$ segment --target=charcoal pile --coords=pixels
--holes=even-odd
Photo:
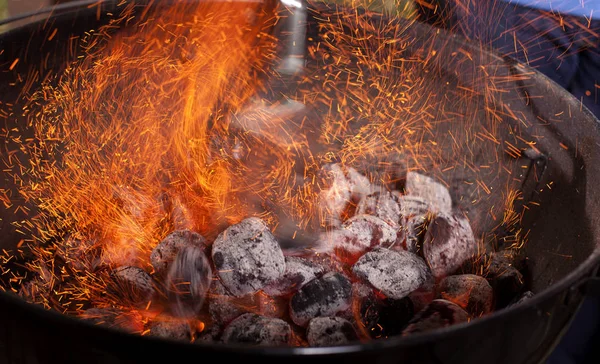
[[[211,241],[194,231],[184,229],[171,232],[154,249],[148,258],[153,269],[149,271],[136,266],[112,267],[107,291],[119,299],[120,307],[92,307],[82,313],[80,317],[95,324],[167,339],[198,343],[230,343],[265,346],[331,346],[395,336],[404,336],[466,322],[531,297],[531,292],[524,292],[523,276],[503,252],[483,252],[466,216],[455,208],[448,189],[431,177],[409,171],[402,189],[391,191],[371,184],[367,178],[351,168],[333,165],[328,167],[332,187],[321,192],[321,213],[327,226],[313,248],[299,253],[284,250],[266,222],[257,217],[249,217],[224,229]],[[137,316],[132,314],[135,309],[146,314]]]

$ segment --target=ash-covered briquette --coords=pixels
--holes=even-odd
[[[212,247],[212,259],[223,284],[232,295],[241,296],[255,292],[276,281],[282,277],[285,271],[285,259],[281,248],[265,223],[259,218],[253,217],[244,220],[235,225],[230,226],[217,237]]]
[[[323,274],[326,268],[305,258],[289,256],[285,258],[285,273],[281,278],[268,286],[264,287],[263,291],[267,294],[273,296],[283,296],[297,291],[310,281]]]
[[[403,232],[404,236],[404,241],[401,247],[406,250],[413,253],[417,253],[422,250],[422,245],[429,220],[427,215],[416,215],[405,218],[403,226],[401,228]]]
[[[379,338],[388,337],[400,334],[405,327],[414,315],[414,306],[410,298],[406,297],[400,300],[395,300],[382,297],[376,293],[372,287],[362,283],[355,283],[353,286],[353,306],[354,320],[358,321],[362,327],[371,338]]]
[[[335,249],[339,249],[352,254],[357,254],[362,253],[374,247],[393,247],[397,242],[398,238],[397,231],[384,221],[375,216],[367,215],[356,215],[345,221],[339,229],[323,234],[320,240],[319,244],[329,247],[328,250]]]
[[[303,287],[293,295],[290,301],[290,316],[294,323],[300,326],[306,326],[310,320],[316,317],[334,316],[335,314],[346,310],[350,307],[352,296],[352,284],[348,278],[339,273],[331,272],[319,278],[314,279]]]
[[[291,328],[289,324],[280,319],[266,317],[251,313],[247,313],[240,316],[227,325],[222,334],[222,341],[225,343],[231,343],[246,344],[262,346],[278,346],[290,344],[291,339]]]
[[[356,215],[371,215],[377,217],[385,222],[395,229],[399,229],[402,221],[402,215],[398,195],[387,191],[376,191],[363,197],[358,204],[356,211]]]
[[[146,306],[153,298],[155,291],[154,283],[149,274],[139,267],[134,267],[126,266],[124,267],[119,267],[111,272],[111,276],[112,280],[108,287],[109,291],[123,300],[128,304],[136,306]]]
[[[406,218],[414,216],[424,216],[431,213],[428,201],[423,198],[419,196],[405,195],[399,195],[398,192],[394,192],[400,207],[400,212],[403,218]]]
[[[309,345],[313,347],[323,347],[344,345],[358,340],[358,336],[354,327],[350,321],[340,317],[317,317],[310,320],[307,329],[307,340]]]
[[[188,246],[180,249],[175,258],[170,264],[165,282],[169,304],[171,314],[177,317],[194,317],[199,313],[204,303],[205,298],[213,277],[213,273],[208,259],[202,249],[196,246]]]
[[[486,270],[486,277],[494,289],[496,310],[505,307],[512,302],[515,298],[519,296],[523,289],[524,285],[524,279],[523,275],[511,262],[507,257],[500,253],[493,253],[487,257],[489,264]]]
[[[79,317],[79,318],[97,325],[103,326],[120,330],[131,333],[141,333],[143,330],[143,324],[141,318],[133,313],[124,311],[114,308],[91,308],[84,311]]]
[[[194,343],[199,344],[204,343],[208,344],[209,343],[216,343],[221,341],[222,326],[218,325],[209,325],[201,332],[197,334]]]
[[[185,247],[196,247],[206,251],[207,249],[207,241],[203,236],[195,232],[188,230],[178,230],[180,231],[175,231],[165,237],[153,250],[150,256],[150,261],[157,275],[162,275],[166,273],[170,264],[175,258],[178,252]]]
[[[428,203],[428,210],[435,214],[441,213],[449,214],[452,209],[452,198],[447,188],[443,185],[432,178],[415,172],[408,172],[406,178],[406,183],[405,187],[406,195],[413,196],[417,196],[422,198]]]
[[[469,318],[468,313],[459,306],[449,301],[441,299],[436,299],[429,304],[425,309],[420,312],[410,321],[408,326],[403,330],[402,335],[407,335],[429,331],[468,321]]]
[[[466,310],[472,317],[477,317],[491,312],[493,307],[493,289],[485,278],[476,275],[468,274],[458,275],[445,277],[438,285],[438,296],[442,298],[457,304]]]
[[[434,217],[428,225],[423,242],[423,252],[424,256],[435,278],[441,278],[452,274],[468,260],[477,253],[478,247],[468,220],[462,216],[455,214],[447,215],[441,214]]]
[[[385,295],[390,298],[399,300],[421,287],[426,282],[428,275],[428,268],[423,259],[412,253],[405,251],[398,251],[382,248],[378,248],[363,255],[354,265],[352,269],[355,275],[370,284]]]
[[[350,202],[357,200],[370,193],[372,188],[369,180],[353,168],[340,165],[341,164],[328,164],[323,167],[322,171],[325,178],[325,183],[326,187],[319,193],[319,204],[321,211],[323,222],[330,226],[339,226],[342,221],[342,217]]]
[[[188,323],[184,321],[172,320],[159,320],[161,321],[156,321],[150,324],[149,331],[148,335],[165,339],[175,340],[179,341],[190,342],[191,340],[191,331],[190,327]]]

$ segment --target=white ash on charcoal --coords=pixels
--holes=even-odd
[[[452,302],[459,305],[464,309],[473,317],[478,317],[491,312],[493,308],[494,291],[486,279],[480,276],[469,274],[444,277],[438,286],[438,297]]]
[[[171,233],[164,238],[152,251],[150,257],[150,261],[157,275],[164,275],[167,271],[170,264],[173,261],[180,250],[186,247],[197,247],[201,249],[206,253],[208,250],[208,245],[206,239],[201,235],[195,232],[188,230],[179,230]]]
[[[422,198],[418,196],[400,195],[398,200],[402,217],[401,224],[401,234],[405,237],[401,248],[414,253],[420,252],[426,229],[431,217],[431,213],[429,210],[429,204]]]
[[[153,322],[149,326],[149,331],[148,335],[150,336],[179,341],[190,342],[192,336],[191,329],[189,323],[185,321],[171,320],[162,320]]]
[[[404,236],[404,240],[401,247],[406,250],[413,253],[417,253],[421,251],[424,238],[427,228],[429,221],[429,217],[426,215],[414,215],[406,218],[402,227],[401,228]]]
[[[285,259],[282,251],[277,241],[267,226],[261,219],[253,217],[244,220],[237,224],[229,227],[218,236],[212,245],[212,260],[223,283],[229,292],[236,296],[241,296],[255,292],[276,281],[282,277],[285,271]]]
[[[488,264],[485,271],[486,277],[490,283],[494,290],[495,296],[495,304],[497,309],[505,307],[521,294],[525,284],[523,274],[512,264],[510,259],[500,253],[493,253],[487,257]]]
[[[267,294],[273,296],[282,296],[290,294],[302,288],[305,284],[321,275],[325,273],[325,267],[307,259],[300,257],[287,256],[289,257],[285,257],[285,270],[284,274],[280,279],[262,289]]]
[[[374,216],[368,215],[356,215],[345,221],[340,228],[323,234],[320,238],[319,245],[325,247],[325,251],[339,250],[351,254],[360,254],[374,247],[392,247],[398,243],[398,231],[382,220]]]
[[[428,278],[428,268],[423,259],[412,253],[405,251],[398,251],[381,248],[378,248],[363,255],[354,265],[352,270],[355,275],[364,281],[368,283],[388,297],[399,300],[405,297],[425,284]]]
[[[406,218],[414,216],[423,216],[427,215],[431,213],[430,208],[428,201],[423,198],[419,196],[404,195],[400,195],[398,192],[394,191],[400,207],[400,213],[403,218]]]
[[[423,245],[423,254],[435,278],[441,278],[452,274],[468,260],[478,253],[478,246],[468,220],[459,214],[445,215],[441,214],[434,217],[428,225],[424,238]]]
[[[400,334],[405,327],[414,315],[414,307],[410,298],[406,297],[399,300],[395,300],[383,297],[379,294],[371,287],[362,283],[355,283],[353,286],[353,308],[352,306],[353,319],[364,332],[365,335],[374,339],[379,338],[388,337]]]
[[[524,293],[515,299],[513,303],[510,304],[506,307],[513,307],[511,306],[519,305],[531,299],[535,295],[533,292],[529,291],[525,291]]]
[[[316,317],[334,316],[336,314],[347,310],[351,306],[352,294],[352,284],[348,278],[339,273],[331,272],[308,283],[292,296],[289,306],[290,316],[294,323],[300,326],[306,326],[310,320]]]
[[[245,344],[263,346],[275,346],[288,345],[291,340],[292,333],[290,325],[286,322],[280,319],[266,317],[251,313],[247,313],[230,322],[224,330],[221,339],[224,343],[230,343]]]
[[[356,209],[356,215],[369,215],[374,216],[384,221],[395,229],[399,229],[402,221],[402,216],[398,194],[387,191],[376,191],[363,197],[359,202]]]
[[[165,284],[171,314],[177,317],[194,317],[199,313],[203,305],[210,285],[212,281],[213,275],[212,269],[209,261],[202,249],[197,246],[188,246],[179,250],[175,258],[171,263],[166,277]]]
[[[427,202],[429,211],[435,214],[442,213],[447,214],[452,211],[452,198],[447,188],[443,185],[432,178],[415,172],[408,172],[406,178],[405,191],[407,195],[421,197]]]
[[[310,320],[307,329],[307,340],[309,345],[313,347],[323,347],[344,345],[358,340],[358,336],[354,327],[350,321],[340,317],[317,317]]]
[[[119,267],[111,272],[111,281],[108,286],[108,291],[123,300],[127,303],[139,307],[144,307],[152,300],[155,293],[155,285],[150,275],[142,269],[137,267],[126,266],[124,267]]]
[[[417,333],[425,332],[469,321],[469,314],[459,306],[449,301],[441,299],[436,299],[429,304],[425,309],[416,314],[414,318],[410,321],[408,326],[403,330],[402,335],[404,336]]]
[[[141,333],[143,329],[142,317],[132,312],[127,312],[114,308],[90,308],[81,313],[79,317],[81,319],[89,322],[93,324],[107,327],[131,333]]]
[[[323,222],[330,226],[339,226],[343,220],[343,216],[347,209],[349,204],[360,199],[371,192],[372,188],[370,182],[367,178],[351,167],[346,167],[339,164],[329,164],[324,166],[322,170],[325,181],[324,183],[326,187],[322,189],[319,195],[319,205]]]

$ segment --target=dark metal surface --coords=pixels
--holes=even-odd
[[[0,293],[0,363],[173,363],[210,360],[259,360],[264,363],[299,362],[440,363],[539,363],[546,357],[564,332],[581,304],[584,293],[578,286],[595,287],[586,281],[595,274],[600,259],[598,248],[600,237],[600,191],[594,186],[600,178],[600,134],[596,119],[565,91],[543,76],[527,68],[442,32],[432,38],[433,29],[416,23],[407,32],[425,40],[412,45],[414,52],[435,49],[439,55],[429,78],[441,91],[438,97],[450,96],[456,83],[477,90],[484,87],[476,76],[483,64],[498,76],[523,75],[511,94],[500,93],[492,95],[498,105],[509,104],[513,110],[521,112],[527,123],[506,120],[511,131],[539,137],[538,147],[547,158],[542,180],[553,181],[553,191],[532,189],[535,198],[543,203],[543,208],[527,215],[526,225],[532,229],[523,253],[528,259],[528,282],[537,295],[526,304],[513,307],[474,321],[430,333],[333,348],[253,348],[228,345],[191,345],[131,335],[99,327],[33,306],[10,294]],[[49,69],[60,70],[67,62],[66,46],[71,38],[107,21],[106,13],[115,10],[113,1],[105,3],[98,19],[96,9],[81,5],[63,8],[66,12],[0,35],[0,108],[14,103],[11,116],[0,118],[0,125],[7,128],[19,125],[18,107],[24,83],[18,81],[20,75],[28,75],[33,68],[42,74]],[[10,223],[24,217],[0,208],[0,248],[13,248],[21,238]],[[492,222],[477,218],[478,210],[469,210],[477,229],[485,231]],[[12,180],[3,175],[0,179],[0,188],[13,188]],[[314,16],[309,22],[309,33],[315,37],[318,21]],[[463,177],[457,173],[454,195],[464,193],[460,183]],[[47,34],[54,28],[60,29],[53,41],[47,41]],[[13,70],[8,69],[16,58],[21,59]],[[11,149],[5,142],[0,153]],[[529,95],[545,95],[534,99]]]

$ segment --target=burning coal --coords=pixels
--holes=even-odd
[[[31,302],[101,324],[136,333],[180,340],[274,345],[321,346],[406,334],[463,322],[490,312],[496,295],[505,299],[498,309],[512,303],[524,288],[521,273],[511,265],[512,250],[491,253],[483,221],[498,219],[517,248],[524,241],[513,203],[520,197],[511,184],[496,192],[474,173],[470,202],[487,205],[484,216],[469,215],[458,206],[456,182],[444,180],[444,171],[477,171],[469,157],[490,149],[489,161],[500,160],[495,133],[497,119],[477,130],[476,115],[462,114],[461,135],[440,106],[428,103],[429,90],[424,77],[436,52],[412,58],[404,53],[413,40],[404,35],[406,23],[379,23],[353,9],[331,11],[343,22],[321,22],[319,40],[304,55],[314,61],[293,78],[294,88],[281,87],[281,39],[275,31],[290,10],[277,13],[270,2],[180,4],[139,15],[126,4],[110,23],[79,40],[80,56],[61,74],[48,76],[43,88],[32,93],[25,112],[36,137],[21,141],[19,151],[29,156],[25,164],[17,158],[6,163],[20,186],[19,194],[39,211],[18,227],[25,234],[19,252],[7,252],[7,261],[26,256],[27,277],[14,277],[12,289]],[[514,156],[497,171],[508,169],[522,150],[510,144]],[[458,104],[473,91],[459,89]],[[456,153],[466,145],[472,154]]]

